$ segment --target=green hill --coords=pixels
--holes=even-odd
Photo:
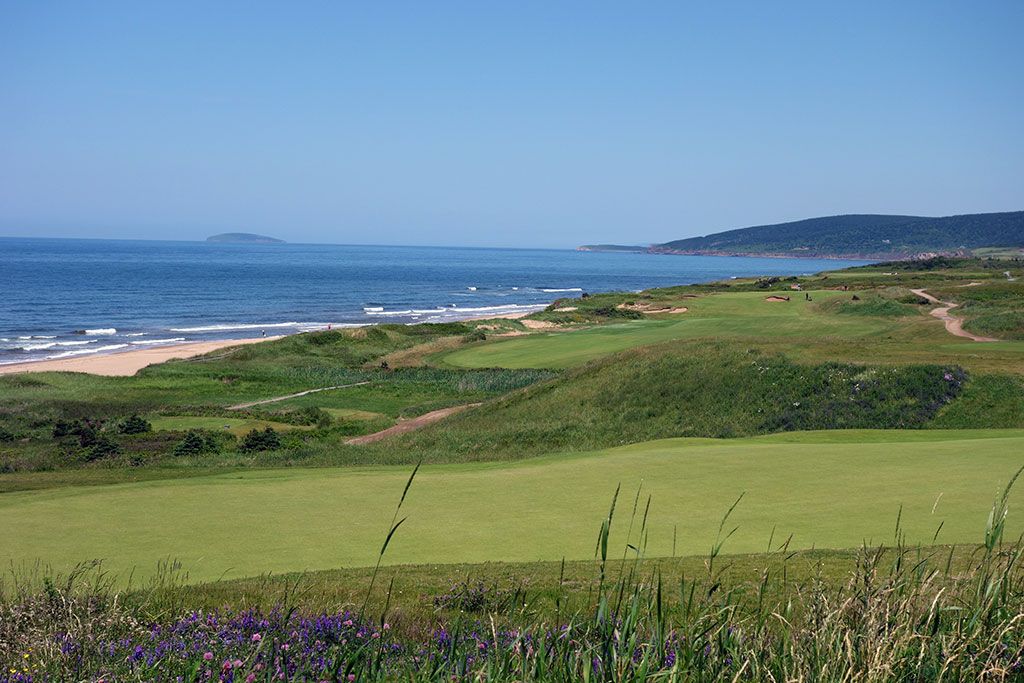
[[[662,253],[741,255],[806,256],[885,258],[906,258],[925,253],[959,254],[986,247],[1024,247],[1024,211],[935,217],[857,214],[813,218],[792,222],[735,229],[706,236],[676,240],[653,246],[650,251]]]

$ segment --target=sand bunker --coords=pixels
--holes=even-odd
[[[627,310],[640,312],[646,314],[665,314],[684,313],[688,311],[688,307],[675,307],[659,304],[652,304],[644,303],[640,304],[634,303],[630,304],[624,303],[615,307],[619,310]]]

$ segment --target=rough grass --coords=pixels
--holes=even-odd
[[[915,306],[876,294],[860,294],[856,300],[851,297],[845,298],[834,297],[821,308],[834,314],[845,315],[874,316],[885,317],[898,317],[916,315],[920,313]]]
[[[705,557],[649,561],[642,552],[646,522],[613,505],[598,536],[600,553],[594,562],[528,567],[525,579],[503,574],[518,567],[470,566],[475,575],[440,589],[438,568],[412,567],[393,573],[387,589],[375,591],[366,573],[320,574],[182,588],[172,570],[142,590],[119,593],[101,572],[87,566],[66,575],[34,574],[0,592],[0,680],[191,679],[247,680],[573,681],[594,679],[623,681],[818,680],[835,671],[852,680],[998,680],[1014,677],[1022,658],[1019,618],[1024,587],[1019,544],[1002,545],[1006,494],[994,503],[981,547],[923,549],[902,544],[843,553],[789,553],[782,543],[776,552],[722,561],[713,548]],[[621,561],[609,554],[607,529],[616,521],[634,527],[639,547],[629,544]],[[221,598],[213,609],[201,606],[215,596]]]
[[[880,368],[841,364],[801,365],[784,358],[729,346],[689,343],[647,347],[611,356],[415,433],[364,449],[366,461],[448,461],[518,458],[552,451],[583,450],[676,436],[733,437],[792,430],[864,428],[919,428],[927,425],[943,407],[960,396],[965,375],[957,368],[929,365]],[[1016,393],[1016,401],[1024,401],[1024,392]]]
[[[254,429],[262,430],[269,427],[277,431],[285,431],[293,429],[311,429],[306,425],[296,425],[268,420],[190,416],[154,416],[150,420],[154,431],[177,431],[182,432],[194,429],[198,429],[214,431],[224,431],[239,437]]]

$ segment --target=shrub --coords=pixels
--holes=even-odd
[[[314,406],[308,406],[299,411],[300,424],[309,425],[314,425],[320,428],[326,428],[332,425],[333,420],[330,414],[321,408]]]
[[[90,447],[96,444],[100,437],[98,429],[91,424],[85,423],[87,424],[81,424],[73,433],[79,437],[79,444],[83,447]]]
[[[200,454],[205,450],[206,442],[198,431],[193,430],[186,433],[185,437],[176,445],[173,452],[175,456],[183,456]]]
[[[123,434],[135,434],[146,433],[152,431],[152,426],[148,421],[136,414],[133,414],[121,423],[118,428],[119,432]]]
[[[281,448],[281,443],[279,435],[270,426],[263,430],[253,429],[243,438],[240,449],[244,451],[262,451],[275,450]]]
[[[55,422],[52,433],[53,438],[61,438],[73,434],[80,425],[79,425],[78,421],[71,421],[59,420]]]
[[[629,309],[621,309],[612,306],[597,307],[591,311],[593,315],[608,318],[633,319],[641,319],[645,316],[641,312]]]
[[[210,434],[205,434],[199,430],[190,430],[180,442],[175,447],[173,452],[175,456],[185,456],[196,455],[204,453],[217,452],[220,450],[220,445],[216,437]]]
[[[11,442],[15,440],[15,436],[13,432],[1,426],[0,427],[0,443]]]
[[[106,457],[112,456],[120,453],[121,448],[115,441],[105,434],[95,434],[94,439],[86,454],[86,460],[91,462]]]

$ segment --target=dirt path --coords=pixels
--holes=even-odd
[[[978,342],[990,342],[999,341],[998,339],[976,335],[962,329],[963,321],[956,317],[950,315],[949,311],[959,305],[951,302],[943,302],[922,289],[910,289],[913,293],[925,299],[934,304],[939,304],[940,306],[929,313],[934,317],[944,322],[946,330],[951,334]]]
[[[480,403],[472,403],[433,411],[417,417],[401,421],[391,427],[378,432],[349,439],[345,443],[349,445],[362,445],[376,442],[386,438],[416,430],[445,418],[449,416],[480,405]]]
[[[229,410],[240,410],[254,406],[277,402],[310,394],[325,391],[359,386],[369,384],[370,381],[357,382],[357,383],[312,389],[288,395],[234,405],[227,408]]]

